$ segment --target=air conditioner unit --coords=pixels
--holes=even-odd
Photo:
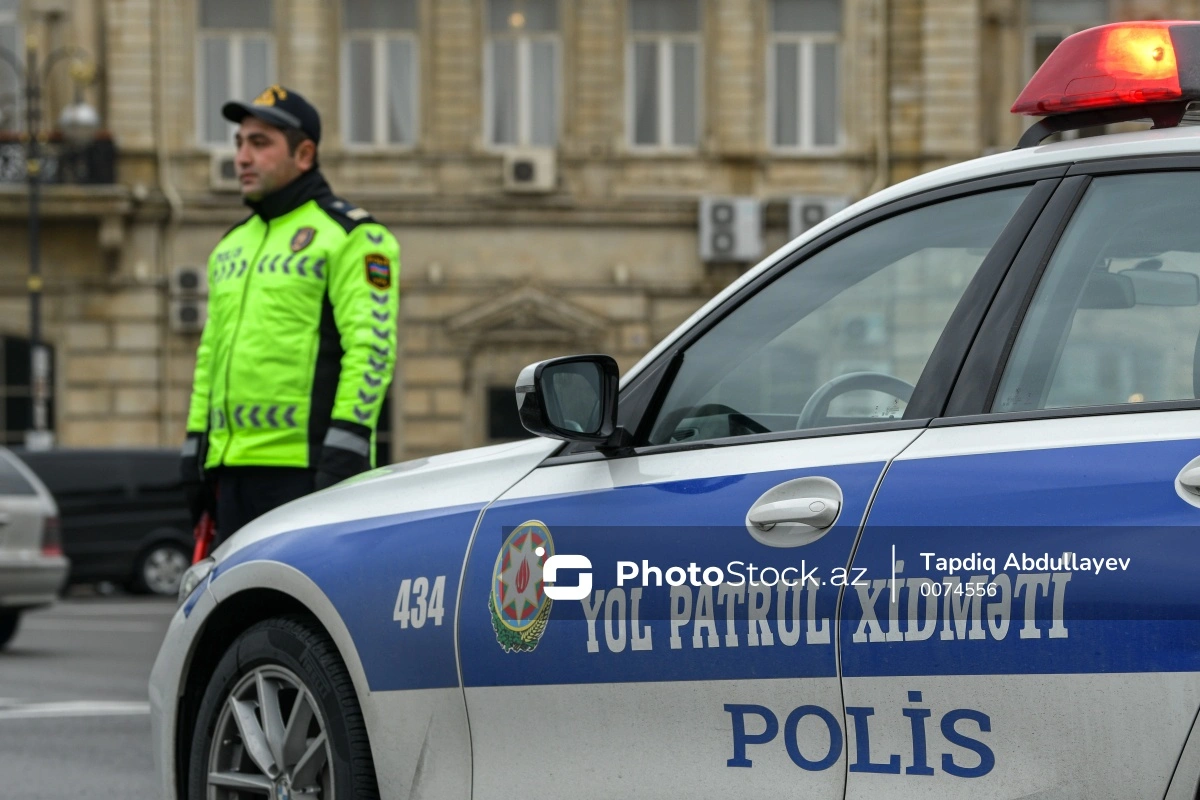
[[[526,148],[506,151],[504,155],[504,171],[503,184],[505,192],[516,193],[552,193],[557,187],[555,150],[540,148]]]
[[[789,238],[793,239],[805,233],[829,217],[846,208],[851,202],[849,198],[842,196],[816,195],[797,195],[789,198]]]
[[[169,308],[169,326],[171,331],[177,333],[198,333],[202,331],[207,317],[207,302],[201,297],[178,297],[170,299]]]
[[[195,266],[181,266],[173,269],[170,276],[169,291],[170,296],[206,296],[208,292],[206,268]]]
[[[217,151],[210,154],[210,171],[209,184],[211,189],[215,191],[240,191],[240,184],[238,180],[234,153],[225,151]]]
[[[705,197],[700,200],[699,219],[699,257],[706,262],[745,262],[758,260],[763,254],[762,225],[762,206],[760,201],[753,197]]]

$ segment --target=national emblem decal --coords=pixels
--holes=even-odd
[[[303,227],[298,229],[292,238],[290,245],[292,252],[295,253],[304,249],[313,241],[316,232],[314,227]]]
[[[378,253],[365,256],[366,274],[368,282],[379,289],[388,289],[391,285],[391,270],[390,259],[383,255]]]
[[[552,537],[546,526],[538,521],[532,520],[521,524],[507,537],[497,557],[493,571],[489,605],[492,624],[499,644],[507,652],[533,652],[546,628],[553,601],[545,595],[543,584],[543,566],[548,558],[554,554]]]

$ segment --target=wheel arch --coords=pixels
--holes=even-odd
[[[181,683],[182,693],[177,700],[175,740],[175,783],[179,797],[185,797],[188,771],[189,743],[206,685],[223,654],[240,634],[257,623],[276,617],[294,615],[305,616],[331,640],[351,677],[357,698],[367,723],[368,739],[373,754],[378,756],[374,739],[370,736],[374,716],[367,701],[370,691],[362,665],[350,634],[333,605],[315,583],[293,567],[274,561],[253,561],[240,564],[214,578],[209,588],[217,602],[205,619],[187,660]]]

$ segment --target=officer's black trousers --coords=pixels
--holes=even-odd
[[[315,470],[304,468],[274,467],[222,467],[216,471],[217,489],[216,528],[213,548],[250,521],[281,505],[313,492],[315,481]]]

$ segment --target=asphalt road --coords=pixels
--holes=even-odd
[[[153,661],[176,605],[173,600],[121,597],[70,598],[51,608],[27,614],[16,637],[0,655],[0,797],[27,800],[82,800],[88,798],[151,800],[157,796],[150,745],[150,726],[146,687]]]

